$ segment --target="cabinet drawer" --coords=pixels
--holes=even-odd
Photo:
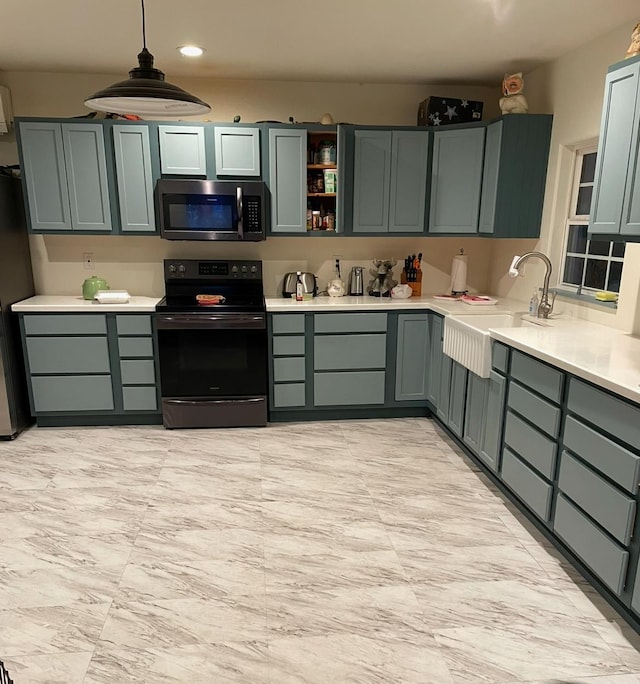
[[[116,315],[117,331],[119,335],[151,335],[152,331],[150,315],[136,315],[131,314],[127,315]]]
[[[636,455],[572,417],[566,416],[563,440],[565,446],[622,487],[635,495],[640,479],[640,457]]]
[[[44,335],[73,334],[106,334],[106,317],[103,315],[78,315],[56,314],[50,315],[46,314],[34,315],[27,314],[23,316],[25,331],[27,335]]]
[[[631,537],[636,507],[634,501],[620,492],[617,488],[608,483],[565,451],[561,457],[559,480],[559,489],[608,531],[621,543],[628,547]]]
[[[640,444],[640,407],[632,405],[624,401],[576,379],[572,378],[569,386],[568,409],[587,421],[592,423],[630,445],[636,447]]]
[[[305,381],[305,358],[301,357],[293,358],[277,358],[273,360],[273,379],[275,382],[290,381]]]
[[[152,338],[139,338],[133,337],[129,338],[126,337],[122,338],[118,338],[119,353],[120,357],[153,357],[153,349]]]
[[[122,387],[123,407],[125,411],[144,411],[157,409],[157,393],[155,387]]]
[[[324,406],[341,405],[339,406],[378,404],[384,404],[385,376],[385,371],[371,371],[367,372],[314,373],[314,406]]]
[[[122,385],[155,385],[155,369],[154,360],[150,359],[148,360],[121,360],[120,363]]]
[[[285,336],[281,337],[273,337],[273,355],[278,356],[289,356],[304,355],[305,351],[305,340],[304,336]]]
[[[341,314],[316,314],[314,317],[314,329],[316,333],[371,332],[386,332],[387,326],[387,313],[351,313]]]
[[[555,402],[560,403],[562,394],[564,375],[562,372],[513,349],[511,356],[511,376],[526,386]]]
[[[507,411],[504,441],[509,447],[551,481],[554,477],[557,451],[557,446],[555,442],[536,430],[511,412]]]
[[[305,405],[305,383],[291,383],[289,384],[279,384],[274,386],[273,394],[274,396],[274,407],[278,408],[289,407],[301,407]]]
[[[621,594],[624,588],[629,557],[629,553],[612,540],[565,498],[561,493],[557,499],[554,521],[554,529],[556,533],[584,562],[603,582],[617,594]]]
[[[515,411],[530,421],[538,428],[545,432],[552,437],[557,437],[559,432],[561,413],[559,407],[549,403],[537,395],[534,394],[515,382],[510,382],[509,387],[507,405]]]
[[[386,335],[367,334],[365,335],[336,335],[318,336],[314,338],[314,370],[345,370],[371,368],[386,368]]]
[[[108,410],[114,410],[111,376],[79,376],[57,376],[53,377],[41,376],[31,378],[31,382],[35,411],[39,413],[62,412],[82,412]]]
[[[549,521],[552,495],[552,486],[546,482],[530,468],[505,448],[503,452],[502,469],[501,473],[503,481],[513,490],[532,511],[545,521]]]
[[[26,343],[30,374],[77,373],[110,373],[110,367],[107,338],[103,337],[28,337]]]
[[[509,359],[509,347],[494,341],[492,344],[492,368],[497,371],[503,374],[507,374]]]
[[[304,333],[305,329],[305,321],[304,314],[273,314],[271,319],[272,325],[272,330],[273,334],[300,333]]]

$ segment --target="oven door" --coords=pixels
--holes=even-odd
[[[245,314],[223,313],[198,313],[194,314],[156,314],[162,397],[197,399],[205,399],[267,396],[267,346],[266,315],[262,313]]]

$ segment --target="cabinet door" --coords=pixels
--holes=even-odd
[[[473,373],[469,373],[466,402],[466,409],[464,422],[463,441],[471,448],[473,452],[479,455],[481,451],[486,402],[489,380],[480,377]]]
[[[451,390],[452,359],[444,353],[440,354],[440,376],[438,388],[439,392],[437,400],[437,415],[445,424],[449,424],[449,417]]]
[[[634,121],[630,146],[630,157],[627,174],[625,194],[620,232],[624,235],[640,235],[640,170],[638,166],[640,159],[640,137],[638,129],[638,123],[640,115],[640,84],[636,91],[636,97]],[[636,65],[636,83],[640,82],[640,65]]]
[[[502,431],[506,390],[506,379],[498,373],[492,371],[487,381],[486,400],[486,406],[484,410],[484,424],[480,450],[478,456],[494,471],[498,472],[499,456],[501,447]]]
[[[271,194],[271,232],[291,232],[306,233],[306,170],[307,148],[307,131],[302,129],[269,129],[269,183]]]
[[[434,144],[432,168],[429,232],[459,234],[476,233],[478,229],[480,196],[484,148],[485,128],[472,128],[448,131],[435,131],[434,136]]]
[[[223,127],[214,127],[216,176],[251,177],[260,177],[260,132],[258,128],[245,128]]]
[[[65,164],[61,125],[57,123],[24,122],[19,124],[20,153],[30,217],[30,229],[37,231],[50,231],[71,230],[72,226],[68,192],[67,176]]]
[[[440,393],[440,372],[443,354],[442,350],[443,338],[443,317],[433,314],[429,314],[429,346],[430,350],[429,361],[429,365],[427,377],[428,399],[435,411],[437,410]]]
[[[102,124],[63,123],[62,131],[72,224],[73,230],[90,231],[111,231],[112,227],[104,138],[104,130]]]
[[[630,169],[630,154],[637,154],[637,101],[640,64],[636,63],[619,69],[608,74],[605,83],[605,92],[597,157],[593,197],[590,217],[589,232],[601,234],[613,234],[620,233],[627,176],[630,172],[635,183],[635,169]]]
[[[391,175],[389,209],[389,232],[425,232],[425,212],[429,135],[429,131],[392,131]]]
[[[499,173],[500,153],[502,138],[503,122],[499,121],[487,126],[483,170],[481,206],[480,210],[479,233],[491,234],[494,230]]]
[[[449,407],[448,426],[458,437],[462,437],[463,431],[466,397],[467,379],[468,372],[467,369],[457,362],[452,362],[451,379],[451,386],[449,402]]]
[[[205,130],[203,126],[182,126],[160,125],[158,129],[159,135],[161,170],[162,174],[207,176],[205,144]]]
[[[389,212],[392,136],[390,131],[377,131],[355,130],[355,156],[353,199],[353,232],[387,233],[389,229]]]
[[[149,128],[145,125],[113,125],[113,137],[121,228],[122,232],[156,232],[155,222],[153,193],[154,185],[150,152]]]
[[[428,314],[399,314],[398,319],[395,395],[395,401],[422,400],[427,400],[427,385],[429,358],[429,335]]]

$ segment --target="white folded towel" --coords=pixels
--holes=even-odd
[[[111,303],[109,304],[125,303],[129,302],[130,296],[128,292],[124,290],[98,290],[93,298],[100,303]]]

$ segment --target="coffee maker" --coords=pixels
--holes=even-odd
[[[363,267],[358,266],[354,266],[351,271],[349,282],[349,294],[352,296],[360,296],[364,295],[363,272]]]

